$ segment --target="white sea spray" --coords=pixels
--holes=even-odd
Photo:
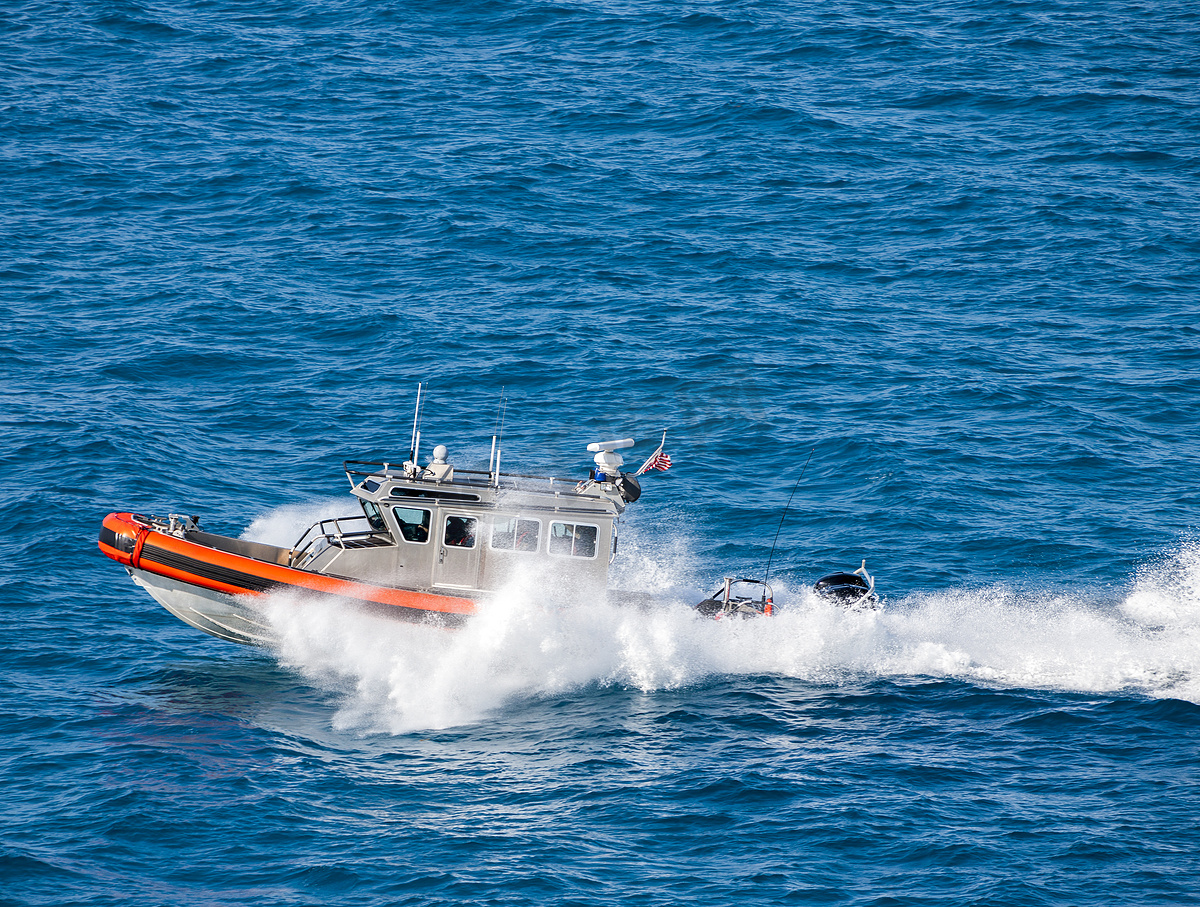
[[[268,608],[282,663],[342,695],[336,725],[365,732],[396,733],[474,723],[507,703],[596,686],[617,685],[649,692],[704,683],[716,677],[774,675],[820,684],[858,679],[949,678],[988,687],[1144,695],[1200,702],[1200,622],[1195,583],[1200,557],[1196,548],[1181,549],[1163,568],[1137,580],[1123,600],[1013,589],[1003,585],[916,593],[889,601],[879,610],[849,611],[813,596],[806,588],[778,587],[779,612],[773,619],[714,621],[700,618],[690,608],[703,594],[687,581],[696,561],[667,545],[661,558],[640,551],[632,555],[657,593],[648,607],[630,607],[594,599],[552,603],[545,575],[518,576],[459,630],[411,624],[364,612],[348,602],[313,602],[289,594],[274,596]],[[298,514],[291,511],[262,519],[256,525],[293,523]]]

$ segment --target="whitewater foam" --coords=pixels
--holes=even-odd
[[[297,541],[306,530],[318,521],[345,516],[356,507],[343,496],[316,502],[281,506],[265,513],[254,519],[241,535],[244,540],[288,547]]]
[[[645,612],[597,602],[556,609],[541,607],[531,599],[501,596],[459,631],[409,625],[327,604],[275,599],[269,613],[280,640],[280,660],[345,695],[337,720],[340,727],[395,733],[475,722],[496,708],[517,699],[616,683],[648,692],[697,684],[718,676],[774,674],[816,683],[839,683],[855,678],[940,677],[999,687],[1139,694],[1199,701],[1197,633],[1146,629],[1121,617],[1069,599],[1028,599],[1000,589],[921,596],[895,604],[884,612],[847,612],[828,604],[809,600],[768,620],[721,622],[703,620],[678,602]]]
[[[813,596],[806,588],[776,588],[779,613],[772,619],[715,621],[700,618],[687,606],[702,597],[670,559],[637,555],[659,603],[647,608],[624,607],[600,599],[553,607],[539,589],[545,577],[519,577],[458,631],[404,623],[362,612],[347,603],[311,602],[289,595],[272,597],[267,611],[278,638],[278,659],[343,697],[334,724],[367,733],[397,733],[477,722],[494,710],[525,698],[559,694],[592,686],[618,685],[648,692],[704,683],[718,677],[776,675],[822,685],[865,679],[921,677],[950,678],[994,688],[1052,689],[1200,700],[1200,548],[1176,551],[1165,566],[1138,578],[1123,601],[1021,592],[1002,586],[912,594],[877,611],[848,611]],[[292,530],[304,514],[286,508],[255,522],[246,535]]]
[[[1144,626],[1179,629],[1200,627],[1200,543],[1187,542],[1139,572],[1133,589],[1122,604],[1122,611],[1132,620]]]

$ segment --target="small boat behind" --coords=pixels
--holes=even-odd
[[[773,593],[771,587],[764,581],[746,578],[734,578],[726,577],[723,581],[723,585],[711,596],[695,606],[695,610],[703,616],[715,619],[744,618],[771,616],[774,612]]]
[[[771,616],[776,612],[771,588],[767,583],[781,530],[792,500],[811,458],[811,452],[784,508],[767,563],[763,580],[725,578],[722,586],[711,596],[695,606],[695,610],[703,616],[714,618]],[[874,591],[874,578],[867,572],[865,558],[859,569],[851,573],[841,572],[824,576],[815,583],[812,591],[819,597],[842,605],[848,610],[862,610],[879,608],[880,602]]]
[[[713,595],[696,605],[695,609],[700,615],[714,619],[749,618],[774,615],[776,610],[772,588],[765,580],[726,577]],[[861,567],[852,573],[840,572],[821,577],[813,586],[813,592],[821,598],[843,606],[848,610],[868,610],[880,607],[880,601],[875,592],[875,579],[867,572],[864,559]]]

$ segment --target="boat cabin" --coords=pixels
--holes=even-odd
[[[446,461],[445,447],[437,447],[429,466],[348,461],[344,468],[363,514],[323,521],[311,527],[292,550],[291,567],[359,581],[474,597],[499,590],[516,575],[540,572],[553,579],[556,588],[603,590],[616,545],[616,523],[628,499],[635,499],[627,484],[629,476],[596,474],[582,482],[542,477],[456,469]]]

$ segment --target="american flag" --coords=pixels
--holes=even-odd
[[[663,441],[658,448],[642,465],[634,475],[639,476],[651,470],[657,470],[666,471],[671,467],[672,463],[670,455],[664,452],[663,447],[665,444],[665,433],[664,431]]]

